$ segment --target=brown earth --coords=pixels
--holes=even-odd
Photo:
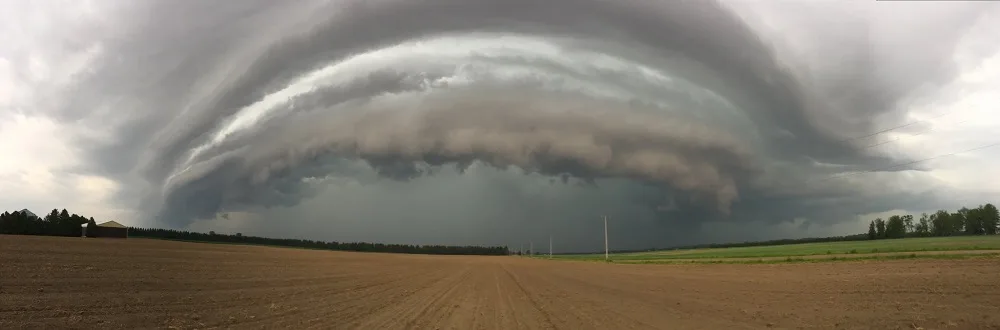
[[[880,329],[1000,329],[1000,258],[957,260],[914,260],[758,265],[632,265],[538,260],[514,257],[464,257],[350,253],[247,246],[190,243],[135,239],[124,240],[9,236],[0,236],[0,329],[113,328],[168,328],[411,329],[732,329],[765,328]]]

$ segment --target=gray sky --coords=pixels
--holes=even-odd
[[[1000,195],[1000,147],[895,166],[998,142],[1000,83],[1000,5],[988,2],[758,1],[672,2],[581,0],[306,0],[280,5],[272,1],[0,1],[0,152],[7,156],[0,166],[0,209],[61,209],[133,225],[329,240],[448,244],[542,244],[551,234],[560,249],[591,250],[601,247],[601,215],[607,214],[616,248],[660,247],[706,242],[852,234],[863,231],[869,218],[893,212],[919,212],[996,201]]]

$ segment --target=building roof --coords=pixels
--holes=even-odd
[[[97,226],[102,227],[123,228],[125,228],[127,227],[123,225],[114,221],[110,221],[99,224],[98,223]]]
[[[35,218],[41,218],[36,215],[36,214],[32,212],[27,209],[24,209],[20,212],[24,213],[30,217]]]

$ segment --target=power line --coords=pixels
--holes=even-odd
[[[881,171],[920,163],[964,153],[1000,146],[1000,142],[995,142],[973,148],[926,158],[869,170],[848,172],[811,180],[807,179],[801,184],[807,184],[811,182],[819,182],[847,177],[865,173]],[[879,131],[862,136],[858,136],[841,140],[842,141],[851,141],[874,136],[894,130],[911,126],[926,121],[943,117],[948,115],[954,111],[950,111],[931,118],[912,122]],[[898,141],[902,138],[895,138],[895,139],[874,144],[862,147],[862,149],[866,149]],[[910,137],[923,135],[934,131],[936,129],[932,128],[922,132],[910,135]],[[970,118],[953,123],[956,125],[970,121],[975,118]]]
[[[975,151],[1000,145],[1000,143],[993,143],[970,149],[913,161],[881,168],[864,171],[858,171],[829,176],[815,181],[825,181],[831,179],[846,177],[864,173],[880,171],[919,163],[967,152]],[[894,130],[907,127],[934,119],[941,118],[953,113],[949,111],[928,119],[915,121],[862,136],[846,139],[842,141],[850,141],[874,136]],[[898,137],[889,141],[885,141],[862,147],[862,149],[867,149],[902,140]],[[919,133],[909,135],[909,137],[919,136],[936,130],[932,128]],[[972,120],[973,117],[953,123],[953,125],[958,125]],[[981,111],[977,108],[976,112]]]
[[[821,178],[809,180],[811,179],[804,180],[799,186],[805,185],[811,183],[815,183],[858,175],[864,173],[876,172],[915,164],[952,156],[964,153],[976,151],[990,148],[1000,146],[1000,142],[995,142],[983,145],[972,148],[931,157],[892,165],[864,171],[856,171],[832,175]],[[750,200],[763,199],[770,199],[775,196],[758,196],[758,198],[744,199],[740,199],[740,201],[745,202]]]
[[[867,149],[899,141],[902,139],[899,137],[891,140],[881,142],[874,144],[861,147],[861,149]],[[932,128],[922,132],[908,135],[908,137],[913,137],[918,136],[929,133],[936,130]],[[962,124],[972,120],[972,118],[971,118],[953,123],[955,125]]]
[[[912,126],[921,123],[944,117],[953,114],[956,110],[950,110],[930,118],[918,120],[899,125],[897,126],[884,129],[864,135],[845,138],[838,141],[845,142],[872,137],[895,130]],[[897,141],[900,139],[897,138],[890,141],[886,141],[863,147],[861,148],[865,149]],[[911,136],[918,136],[935,130],[931,128],[920,133],[914,134]],[[979,112],[984,108],[980,107],[975,107],[974,114]],[[954,123],[955,124],[959,124],[967,122],[972,118],[964,120]]]
[[[940,118],[952,113],[949,111],[934,117],[928,119],[915,121],[904,124],[898,126],[885,129],[865,135],[852,137],[841,140],[841,142],[846,142],[866,138],[875,136],[884,133],[899,129],[904,128],[915,125],[919,123],[925,122],[929,120]]]
[[[946,157],[953,156],[958,154],[981,150],[997,146],[1000,146],[1000,142],[993,142],[995,143],[988,144],[965,150],[935,156],[927,158],[908,162],[871,170],[863,171],[849,172],[849,173],[831,176],[817,181],[825,181],[831,179],[841,178],[856,175],[863,173],[874,172],[910,165]]]

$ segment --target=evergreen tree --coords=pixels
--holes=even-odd
[[[46,216],[44,220],[50,223],[54,223],[58,222],[59,216],[59,212],[57,209],[53,209],[51,213]]]
[[[97,225],[95,220],[91,217],[87,222],[86,232],[86,236],[89,237],[96,237]]]

